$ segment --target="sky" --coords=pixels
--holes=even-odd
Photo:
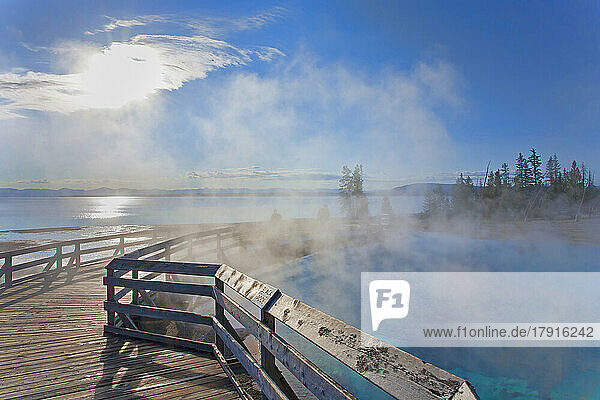
[[[493,170],[506,161],[514,169],[515,155],[535,147],[545,159],[556,152],[564,167],[576,159],[596,171],[600,171],[600,3],[594,1],[436,2],[427,1],[235,2],[94,1],[4,1],[0,2],[0,187],[27,188],[270,188],[336,188],[342,166],[363,164],[367,189],[383,189],[415,182],[452,182],[460,172],[480,177],[489,162]]]

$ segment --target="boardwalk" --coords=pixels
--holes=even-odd
[[[182,261],[204,259],[227,260],[226,250],[243,247],[239,226],[193,232],[160,242],[158,232],[126,233],[67,241],[1,253],[3,283],[0,287],[0,398],[95,398],[137,398],[252,399],[262,395],[272,400],[294,400],[309,393],[322,400],[349,400],[372,397],[373,392],[410,400],[476,400],[477,396],[467,381],[370,336],[367,348],[358,339],[367,334],[286,294],[277,288],[246,275],[221,261],[213,263]],[[344,370],[326,371],[313,363],[314,350],[294,348],[287,338],[307,340],[343,365]],[[214,311],[204,315],[177,304],[190,296],[206,299],[214,305]],[[335,376],[343,378],[351,370],[370,387],[355,396]],[[177,327],[176,332],[163,332],[164,325],[146,326],[157,319]],[[213,335],[188,337],[188,324]],[[242,338],[241,332],[254,338],[253,347]],[[279,246],[287,255],[292,247]],[[106,265],[98,260],[113,259]],[[83,260],[82,255],[96,258]],[[45,277],[53,282],[46,286]]]
[[[97,399],[112,398],[144,398],[229,399],[240,398],[216,359],[209,355],[171,348],[149,342],[102,336],[102,329],[106,319],[102,304],[106,297],[106,288],[101,284],[104,274],[103,263],[81,268],[71,282],[66,282],[63,274],[47,288],[42,280],[15,286],[0,293],[0,399],[91,398]]]

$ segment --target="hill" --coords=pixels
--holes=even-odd
[[[445,194],[450,195],[455,184],[449,184],[427,183],[415,183],[393,188],[392,191],[392,195],[417,196],[422,196],[426,194],[426,192],[440,186]]]

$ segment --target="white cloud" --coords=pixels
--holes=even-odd
[[[0,74],[0,119],[19,117],[27,110],[68,113],[82,110],[104,108],[119,108],[131,102],[144,99],[161,90],[176,90],[191,80],[206,78],[208,72],[221,68],[245,65],[255,60],[270,61],[284,54],[277,49],[265,46],[241,48],[225,41],[199,35],[139,34],[124,42],[113,42],[100,49],[94,49],[87,45],[76,46],[72,41],[63,45],[43,49],[59,54],[79,70],[63,74],[29,71],[16,71]],[[110,26],[124,26],[142,24],[160,20],[159,16],[146,16],[139,20],[113,21]]]
[[[21,180],[11,181],[7,182],[8,186],[12,186],[31,185],[46,185],[50,182],[46,179],[31,179],[27,180]]]
[[[252,15],[236,18],[211,17],[199,16],[157,15],[146,15],[129,18],[117,18],[109,16],[104,16],[108,21],[102,28],[86,31],[85,34],[90,35],[94,35],[113,31],[119,28],[123,28],[142,27],[150,25],[158,26],[161,25],[170,25],[190,30],[198,35],[209,36],[216,36],[220,37],[232,32],[256,29],[283,19],[287,12],[285,8],[277,6]]]
[[[104,25],[103,28],[84,32],[89,35],[92,35],[103,32],[109,32],[122,27],[126,28],[130,28],[136,26],[144,26],[153,23],[164,22],[168,20],[165,17],[160,15],[147,15],[129,19],[121,19],[108,16],[104,17],[110,21]]]
[[[329,181],[339,179],[339,175],[334,174],[321,171],[317,169],[277,169],[271,170],[258,166],[250,166],[252,167],[232,168],[208,171],[192,171],[187,174],[187,177],[192,180],[219,179],[235,179],[266,180],[274,180],[278,181],[289,180]]]

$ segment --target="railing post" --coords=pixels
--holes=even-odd
[[[215,316],[218,322],[225,326],[224,322],[225,316],[223,307],[215,300]],[[223,340],[221,339],[219,335],[215,335],[216,337],[215,343],[219,352],[224,355],[225,348]],[[223,281],[215,277],[215,286],[222,294],[224,291],[224,285]]]
[[[76,270],[80,268],[81,266],[81,245],[78,241],[75,245],[74,251],[75,253],[75,266]]]
[[[137,290],[132,290],[132,304],[138,304],[138,301],[139,295]],[[139,273],[137,270],[133,270],[131,271],[132,275],[132,279],[138,279],[139,275]]]
[[[165,245],[165,257],[164,255],[165,261],[170,261],[171,252],[171,248],[169,244]]]
[[[125,254],[125,238],[124,233],[122,236],[121,234],[119,245],[119,251],[121,255]]]
[[[115,292],[115,288],[111,283],[107,282],[107,301],[110,302],[114,302]],[[107,311],[107,325],[112,326],[116,325],[115,324],[115,312],[111,311]],[[114,271],[114,269],[108,268],[107,269],[107,278],[111,278],[115,276]]]
[[[3,263],[2,269],[4,276],[4,284],[6,288],[11,287],[12,285],[12,256],[6,256],[4,260],[4,265]]]
[[[275,361],[275,356],[261,343],[260,351],[261,361],[261,366],[269,376],[286,395],[291,400],[298,400],[298,397],[285,378],[277,367]],[[275,335],[275,317],[269,313],[269,310],[278,298],[278,291],[275,291],[265,304],[261,308],[261,322]],[[261,398],[266,399],[264,393]]]
[[[270,377],[273,378],[277,376],[276,370],[275,359],[274,355],[261,343],[260,352],[261,362],[261,366]],[[261,321],[273,332],[275,332],[275,321],[272,315],[271,315],[265,310],[261,310]],[[263,395],[263,399],[267,398]]]
[[[62,264],[63,259],[62,254],[62,244],[59,244],[56,249],[56,274],[59,274],[63,267],[63,262]]]

